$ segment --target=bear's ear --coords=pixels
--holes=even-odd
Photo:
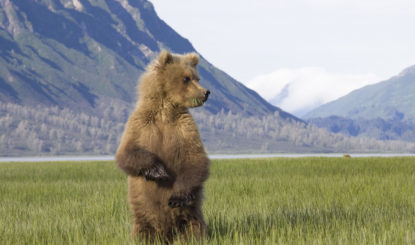
[[[162,50],[158,58],[158,64],[160,67],[164,67],[166,65],[170,63],[173,63],[173,55],[169,52],[165,50]]]
[[[188,53],[190,54],[186,54],[186,56],[185,56],[188,61],[190,64],[191,65],[195,67],[198,64],[199,60],[199,56],[195,53]]]

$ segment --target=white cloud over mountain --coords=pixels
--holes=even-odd
[[[277,70],[269,74],[259,76],[246,83],[246,85],[257,92],[272,104],[281,108],[286,111],[294,114],[300,117],[315,108],[323,104],[338,98],[354,90],[369,84],[375,83],[380,81],[378,77],[372,73],[362,74],[351,74],[332,73],[321,67],[303,67],[305,68],[293,69],[286,68]]]

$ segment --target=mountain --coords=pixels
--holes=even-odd
[[[164,48],[176,53],[197,52],[189,41],[179,35],[158,17],[151,3],[144,0],[0,0],[0,156],[47,155],[81,155],[114,154],[128,116],[135,104],[137,79],[151,60]],[[255,92],[245,87],[224,72],[216,68],[201,55],[199,71],[202,85],[211,90],[211,95],[205,106],[192,110],[205,146],[210,153],[311,152],[371,152],[375,151],[392,152],[415,152],[415,143],[401,142],[383,142],[372,139],[351,138],[314,127],[268,103]]]
[[[391,78],[385,81],[364,87],[353,91],[347,95],[329,103],[322,105],[309,113],[304,117],[308,119],[321,117],[338,116],[353,119],[373,119],[380,118],[385,120],[415,122],[415,66],[411,66],[403,71],[398,75]]]
[[[34,105],[57,106],[61,108],[68,108],[76,112],[84,112],[99,116],[104,109],[111,105],[130,105],[136,101],[136,91],[137,79],[151,60],[157,56],[162,48],[177,53],[197,52],[189,41],[182,37],[158,17],[151,2],[143,0],[0,0],[0,102],[23,105]],[[248,115],[265,115],[277,111],[286,118],[294,117],[269,104],[255,92],[247,88],[224,72],[216,68],[201,56],[199,70],[202,85],[211,90],[212,94],[203,110],[215,113],[231,111]]]

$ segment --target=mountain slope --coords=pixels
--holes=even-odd
[[[381,118],[387,120],[401,120],[415,122],[415,66],[411,66],[403,71],[398,75],[387,80],[376,84],[370,85],[354,91],[345,96],[334,101],[321,106],[306,115],[305,118],[309,118],[326,117],[334,115],[354,119],[362,118],[369,119]]]
[[[136,89],[137,79],[151,60],[164,48],[177,53],[196,52],[190,42],[179,35],[158,17],[151,3],[144,0],[42,0],[31,1],[16,0],[0,0],[0,101],[25,105],[41,104],[97,114],[109,105],[134,103],[136,99]],[[251,115],[264,115],[278,111],[287,118],[293,117],[266,102],[257,94],[215,67],[202,57],[199,68],[202,84],[213,92],[204,109],[212,113],[217,113],[222,110]]]

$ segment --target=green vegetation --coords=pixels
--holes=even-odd
[[[318,158],[242,160],[217,160],[212,162],[211,176],[206,185],[204,211],[210,234],[206,243],[211,244],[415,244],[415,158]],[[0,163],[0,238],[2,244],[129,244],[130,216],[126,199],[126,176],[114,166],[114,162],[64,162],[60,163]]]

